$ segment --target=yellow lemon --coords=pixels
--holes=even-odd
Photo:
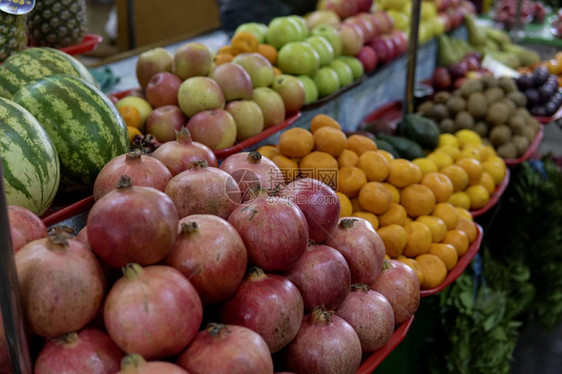
[[[417,165],[420,169],[422,173],[422,177],[429,173],[438,171],[438,168],[436,164],[431,159],[425,158],[417,158],[411,161]]]
[[[438,145],[438,147],[447,146],[451,146],[457,148],[459,148],[459,144],[457,138],[452,134],[444,133],[439,136]]]
[[[455,135],[458,141],[459,147],[463,147],[464,145],[474,143],[478,144],[482,144],[482,140],[480,136],[475,132],[472,130],[467,129],[463,129],[456,132]]]

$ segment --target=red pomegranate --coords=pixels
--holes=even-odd
[[[190,345],[178,358],[178,364],[189,372],[201,374],[271,374],[273,370],[273,364],[271,354],[265,341],[260,335],[248,328],[242,326],[211,323],[205,329],[201,331]]]
[[[405,264],[396,260],[387,260],[385,259],[379,276],[371,286],[372,289],[382,294],[389,302],[393,308],[395,324],[398,325],[409,319],[416,311],[419,305],[420,299],[420,291],[419,279],[413,270]]]
[[[94,183],[93,190],[93,196],[96,201],[109,192],[117,188],[118,181],[122,175],[128,175],[135,186],[139,186],[152,187],[163,192],[167,184],[172,177],[171,173],[165,165],[156,159],[149,156],[143,155],[138,151],[117,156],[106,164],[99,173]]]
[[[150,156],[159,160],[168,168],[171,173],[172,177],[190,168],[192,162],[202,160],[206,160],[209,166],[213,167],[217,167],[218,163],[215,155],[211,149],[202,143],[192,141],[191,135],[186,127],[182,127],[182,129],[177,133],[175,141],[165,142],[154,151]]]
[[[380,273],[385,254],[385,248],[382,240],[369,222],[364,219],[355,217],[342,217],[325,242],[325,244],[339,251],[345,257],[350,269],[352,282],[370,284],[374,282]]]
[[[247,327],[261,335],[266,342],[271,353],[275,353],[287,345],[298,332],[304,312],[302,298],[296,286],[286,278],[275,274],[267,274],[257,267],[253,267],[232,298],[226,301],[221,308],[221,318],[224,323],[238,325]]]
[[[84,226],[78,233],[75,239],[85,245],[86,247],[90,248],[90,246],[87,235],[87,226]]]
[[[267,196],[263,190],[254,200],[238,207],[233,211],[228,220],[240,234],[248,251],[249,261],[266,271],[284,271],[290,268],[306,250],[309,238],[307,222],[301,210],[287,199],[275,196]]]
[[[334,310],[341,305],[348,295],[351,284],[350,270],[344,257],[336,250],[328,246],[311,244],[303,255],[298,259],[297,263],[284,274],[299,290],[303,298],[305,312],[311,312],[315,307],[323,305],[330,310]]]
[[[99,330],[90,328],[77,332],[66,334],[48,342],[41,350],[35,363],[34,374],[69,373],[84,373],[115,374],[119,369],[123,353],[111,339],[107,334]]]
[[[196,289],[204,304],[212,304],[223,301],[233,294],[241,283],[245,273],[247,264],[247,252],[239,234],[228,222],[219,217],[211,215],[190,215],[179,221],[179,230],[178,235],[170,253],[166,259],[166,264],[173,267],[183,273]]]
[[[43,239],[37,240],[26,245],[17,252],[15,256],[16,267],[19,280],[23,312],[29,331],[47,338],[52,338],[81,329],[93,319],[101,304],[105,289],[105,280],[99,263],[92,251],[76,240],[69,240],[67,236],[56,234]]]
[[[26,244],[32,241],[49,236],[48,235],[47,228],[41,219],[33,212],[21,206],[9,205],[8,208],[8,220],[9,220],[12,245],[14,252],[18,251]]]
[[[341,306],[337,309],[336,314],[347,322],[352,326],[359,337],[363,353],[369,353],[381,348],[389,341],[394,332],[394,313],[391,305],[383,295],[375,291],[369,289],[369,286],[364,284],[355,284],[351,286],[351,291]]]
[[[87,222],[87,235],[91,248],[104,262],[113,267],[121,267],[132,261],[144,266],[154,264],[164,259],[171,249],[177,235],[178,215],[173,202],[166,194],[151,187],[133,186],[129,177],[125,175],[121,178],[117,189],[108,193],[94,204],[88,215]]]
[[[352,326],[332,312],[321,308],[317,308],[310,314],[305,315],[299,331],[293,341],[289,344],[284,352],[284,360],[287,370],[299,373],[322,374],[355,374],[360,365],[362,357],[360,341]]]
[[[121,366],[121,370],[116,374],[190,374],[177,365],[163,361],[152,361],[146,362],[142,356],[137,354],[129,354],[122,359]]]
[[[173,201],[177,209],[180,218],[195,214],[213,214],[226,220],[241,202],[241,194],[237,183],[229,174],[215,167],[208,167],[206,160],[192,162],[191,168],[182,172],[174,177],[167,185],[165,192]]]
[[[137,264],[128,264],[124,269],[124,276],[116,282],[107,296],[104,308],[104,319],[107,330],[110,336],[124,352],[136,352],[148,360],[158,359],[175,355],[182,351],[193,339],[196,335],[201,323],[203,312],[201,301],[195,289],[187,279],[178,271],[171,267],[157,265],[144,268]]]
[[[220,168],[232,176],[238,184],[243,195],[246,196],[251,189],[259,188],[268,191],[273,191],[275,187],[284,182],[284,178],[282,173],[275,163],[266,157],[262,156],[258,151],[244,152],[235,154],[228,157],[221,163]]]
[[[310,178],[302,178],[294,181],[288,184],[283,191],[290,201],[297,205],[303,212],[308,223],[310,239],[317,243],[323,243],[339,222],[340,208],[338,196],[334,190],[324,183],[318,180]]]

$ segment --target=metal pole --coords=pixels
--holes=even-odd
[[[24,327],[18,281],[10,232],[2,166],[0,156],[0,301],[2,318],[8,347],[12,373],[15,374],[32,374],[32,367]]]
[[[522,26],[521,20],[522,0],[517,0],[516,7],[515,17],[512,35],[512,36],[516,42],[520,39],[520,34],[523,29],[523,24]]]
[[[414,112],[414,92],[417,57],[418,41],[420,17],[421,0],[413,0],[412,3],[410,29],[407,59],[407,69],[406,92],[406,102],[404,108],[404,115]]]

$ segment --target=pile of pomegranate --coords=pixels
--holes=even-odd
[[[168,146],[197,158],[177,169],[180,164],[161,150],[161,158],[135,154],[122,155],[109,162],[96,179],[94,194],[96,201],[87,218],[87,224],[75,238],[58,231],[50,235],[40,219],[21,207],[10,207],[9,215],[27,332],[43,343],[34,359],[34,373],[160,373],[210,373],[214,374],[261,373],[356,373],[363,357],[385,346],[397,326],[413,316],[419,304],[419,285],[417,275],[402,262],[385,259],[384,244],[369,222],[357,217],[341,217],[337,195],[330,187],[315,179],[298,179],[286,185],[276,164],[254,151],[230,156],[218,166],[216,160],[184,133]],[[10,373],[6,342],[0,318],[0,374]]]

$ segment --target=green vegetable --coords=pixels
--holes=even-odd
[[[441,132],[435,123],[429,119],[417,114],[407,114],[400,123],[397,128],[398,135],[401,135],[413,140],[423,147],[423,148],[432,150],[437,147]]]
[[[420,145],[414,141],[405,137],[397,136],[393,136],[384,134],[380,134],[376,137],[379,139],[388,142],[399,154],[403,158],[410,160],[417,158],[423,157],[426,155]]]
[[[378,149],[387,151],[391,154],[396,158],[400,158],[401,157],[397,150],[388,142],[379,138],[375,138],[375,142],[376,144]]]

